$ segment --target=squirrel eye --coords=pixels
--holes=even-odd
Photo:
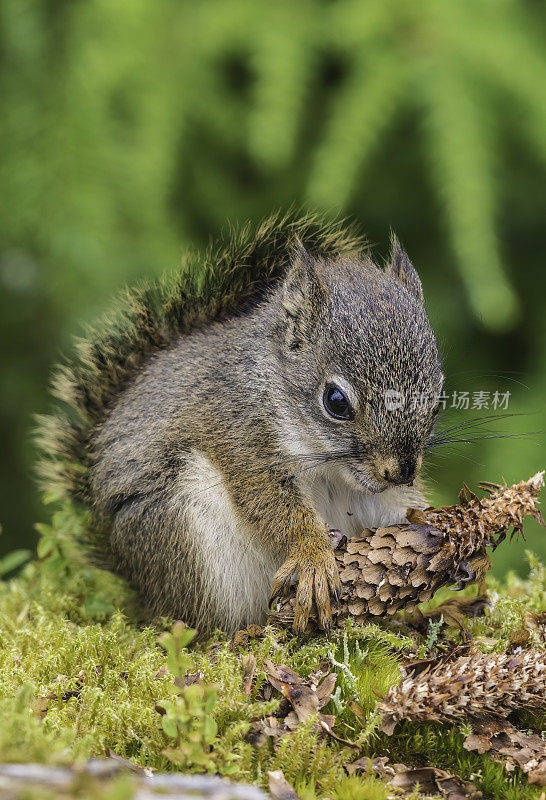
[[[331,384],[326,386],[323,396],[323,403],[328,414],[337,419],[342,420],[350,420],[354,419],[355,414],[350,402],[344,392],[336,384]]]

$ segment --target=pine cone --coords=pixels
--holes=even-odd
[[[535,501],[543,484],[544,471],[531,478],[509,487],[486,483],[479,484],[490,496],[480,499],[465,486],[461,491],[458,505],[422,510],[408,509],[408,523],[382,528],[364,530],[360,538],[349,540],[333,531],[334,550],[343,589],[333,615],[339,626],[350,615],[360,624],[370,615],[391,615],[400,610],[412,611],[418,603],[428,601],[438,589],[446,585],[455,584],[458,591],[468,584],[480,582],[491,565],[486,548],[494,549],[506,536],[510,528],[521,533],[524,516],[530,515],[544,525]],[[290,595],[276,601],[268,622],[289,626],[293,623],[295,607],[295,589]]]
[[[456,718],[471,717],[487,712],[497,715],[507,714],[517,709],[546,709],[546,654],[535,650],[529,650],[514,654],[506,653],[485,655],[481,653],[474,653],[464,657],[442,659],[416,675],[406,674],[398,685],[392,688],[377,706],[382,718],[381,729],[388,734],[392,733],[398,721],[408,719],[426,722],[453,722]]]

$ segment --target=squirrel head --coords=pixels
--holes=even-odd
[[[327,464],[329,469],[336,469],[353,487],[378,492],[394,484],[411,483],[419,472],[426,446],[432,432],[444,380],[436,341],[424,307],[421,282],[406,253],[393,234],[389,261],[385,269],[378,268],[368,256],[329,260],[315,259],[298,243],[291,263],[279,288],[274,334],[282,384],[281,425],[290,431],[290,446],[294,456],[304,455],[309,464]]]

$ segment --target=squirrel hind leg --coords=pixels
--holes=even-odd
[[[187,545],[185,533],[162,499],[156,500],[144,496],[137,501],[126,502],[113,517],[110,541],[116,571],[128,580],[137,592],[147,621],[159,616],[169,616],[183,621],[191,627],[198,628],[200,634],[205,633],[203,622],[208,617],[203,613],[207,604],[206,588],[199,570],[194,549]]]

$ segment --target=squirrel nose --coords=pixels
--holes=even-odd
[[[385,469],[384,474],[385,479],[390,483],[397,485],[402,484],[408,484],[412,482],[415,476],[415,470],[416,466],[414,460],[406,460],[400,464],[396,474],[391,474],[388,469]]]

